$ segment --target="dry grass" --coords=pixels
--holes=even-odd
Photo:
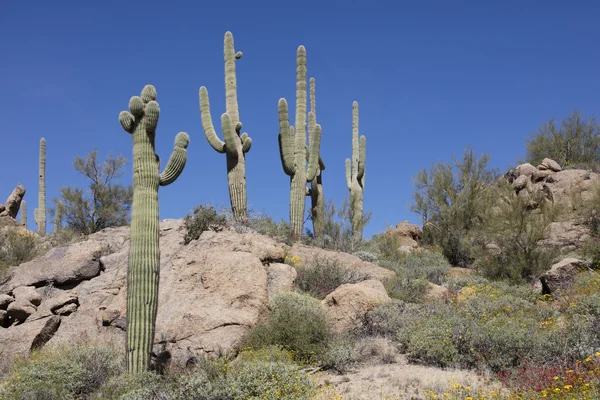
[[[472,371],[453,369],[444,369],[414,365],[409,365],[404,356],[396,356],[397,364],[382,364],[366,363],[359,366],[352,371],[343,375],[334,375],[327,372],[323,372],[317,375],[316,379],[322,386],[319,399],[324,400],[336,399],[351,400],[383,400],[410,399],[416,396],[423,397],[423,391],[430,390],[438,393],[443,392],[447,389],[448,383],[454,379],[463,386],[470,386],[475,390],[479,388],[490,388],[486,378],[479,376]],[[376,348],[387,348],[381,341],[376,343]]]

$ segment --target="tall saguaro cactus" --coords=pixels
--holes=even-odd
[[[127,277],[127,367],[129,372],[136,373],[148,370],[154,337],[158,298],[160,263],[158,189],[175,181],[183,170],[186,162],[189,137],[184,131],[176,135],[174,149],[163,172],[159,174],[160,162],[155,150],[155,132],[159,117],[160,109],[156,100],[156,89],[148,84],[142,90],[141,97],[135,96],[130,99],[129,106],[130,112],[122,111],[118,117],[124,130],[133,135],[133,186],[134,190],[132,210],[131,235]]]
[[[317,173],[321,134],[321,127],[318,123],[314,125],[314,133],[310,145],[308,160],[308,171],[307,166],[306,126],[307,122],[306,109],[307,105],[306,86],[306,75],[307,71],[306,60],[306,51],[303,45],[297,48],[296,67],[296,103],[295,128],[289,124],[288,115],[288,104],[284,98],[279,99],[278,111],[280,131],[278,139],[282,164],[285,173],[290,176],[290,221],[292,238],[296,239],[302,235],[305,205],[305,197],[308,190],[305,184],[314,180]]]
[[[348,188],[350,192],[350,205],[352,232],[352,237],[355,244],[362,240],[363,217],[363,195],[365,179],[366,145],[366,139],[364,135],[360,137],[360,144],[359,141],[359,131],[358,126],[359,122],[358,111],[358,103],[355,101],[352,106],[352,160],[346,158],[346,179]]]
[[[319,163],[317,172],[314,179],[311,182],[310,194],[311,200],[311,215],[313,226],[314,238],[322,238],[324,226],[324,196],[322,184],[322,172],[326,168],[321,156],[319,156]],[[316,123],[316,110],[315,79],[310,77],[310,111],[308,115],[309,144],[313,142]]]
[[[46,157],[46,142],[44,138],[41,138],[40,143],[39,161],[38,208],[34,210],[34,216],[38,229],[38,234],[42,236],[46,235],[46,196],[45,179]]]
[[[221,119],[224,142],[220,140],[215,131],[210,112],[210,104],[206,87],[202,86],[199,91],[201,119],[205,135],[209,143],[217,152],[226,154],[228,184],[232,210],[235,220],[241,220],[247,219],[247,205],[246,182],[245,155],[251,148],[252,141],[246,132],[240,135],[242,127],[240,120],[237,98],[237,84],[235,62],[242,57],[242,53],[234,51],[234,41],[231,32],[226,32],[224,42],[225,79],[226,101],[226,113],[222,114]]]

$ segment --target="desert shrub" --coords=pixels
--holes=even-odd
[[[264,347],[255,349],[251,348],[247,348],[242,350],[236,359],[236,361],[256,361],[279,362],[292,363],[294,358],[294,352],[280,345],[270,345]]]
[[[340,373],[345,373],[360,359],[360,353],[359,353],[355,343],[351,340],[344,338],[338,338],[338,339],[331,341],[326,351],[319,357],[321,365],[326,368],[334,370]]]
[[[427,294],[429,286],[429,282],[424,279],[413,279],[396,276],[385,281],[384,285],[390,297],[399,300],[409,303],[419,303],[423,302]]]
[[[465,267],[471,265],[475,258],[473,246],[473,232],[483,224],[482,216],[492,200],[490,188],[495,181],[497,173],[486,168],[490,156],[482,155],[478,160],[471,149],[467,148],[464,153],[461,161],[455,161],[454,165],[439,163],[431,167],[430,171],[421,170],[414,179],[416,189],[411,210],[420,215],[423,221],[423,243],[438,246],[442,249],[443,254],[452,265]]]
[[[362,360],[373,360],[378,364],[390,364],[395,362],[398,351],[397,346],[390,339],[383,337],[367,337],[360,340],[357,346],[361,359]]]
[[[390,262],[380,265],[392,270],[400,277],[404,279],[425,279],[433,283],[441,285],[445,282],[446,276],[449,272],[451,266],[445,257],[440,253],[429,251],[421,251],[412,253],[399,258],[397,262]]]
[[[540,126],[538,132],[534,133],[527,143],[527,161],[537,166],[546,157],[553,159],[561,165],[567,167],[576,165],[581,168],[587,165],[592,165],[600,161],[600,128],[595,118],[584,119],[579,112],[575,111],[561,122],[559,127],[554,118]]]
[[[307,265],[302,265],[297,267],[297,277],[295,281],[297,288],[306,293],[319,299],[323,299],[330,293],[343,284],[360,282],[365,279],[365,275],[355,269],[343,267],[340,262],[334,259],[315,258]]]
[[[374,308],[367,313],[362,320],[362,323],[357,333],[359,336],[366,337],[382,336],[388,338],[394,338],[400,330],[406,328],[410,329],[413,324],[414,320],[418,319],[418,315],[421,309],[418,305],[412,304],[408,304],[399,300],[393,300],[384,303]]]
[[[247,344],[255,349],[270,345],[280,345],[293,351],[295,359],[305,362],[312,362],[316,360],[316,356],[323,353],[327,348],[332,335],[319,301],[310,296],[294,292],[278,294],[271,302],[271,313],[265,322],[256,326],[251,333]]]
[[[200,205],[195,207],[191,215],[187,215],[184,219],[184,223],[186,231],[184,238],[184,243],[187,244],[194,240],[198,239],[203,232],[210,229],[215,230],[220,230],[224,228],[226,224],[226,217],[223,215],[218,213],[214,206],[208,204],[206,205]]]
[[[173,375],[161,375],[151,372],[136,374],[129,374],[125,373],[111,378],[96,392],[90,398],[96,400],[112,399],[127,400],[178,400],[178,387],[177,376]]]
[[[246,226],[263,235],[271,237],[279,241],[285,242],[286,244],[290,245],[292,244],[291,237],[291,231],[289,223],[282,219],[280,222],[275,222],[272,217],[269,216],[263,212],[256,212],[253,210],[249,210],[249,216],[248,220],[241,222],[236,222],[236,226],[240,224]]]
[[[69,347],[47,347],[26,357],[17,358],[5,376],[6,383],[0,386],[0,398],[20,400],[27,399],[75,399],[84,398],[90,395],[112,377],[116,376],[124,370],[124,360],[120,350],[106,345],[80,345]]]
[[[380,260],[379,259],[377,255],[368,251],[362,250],[360,250],[355,252],[352,254],[358,257],[363,261],[371,263],[376,263]]]
[[[557,215],[557,211],[541,192],[532,194],[528,197],[518,196],[510,184],[502,179],[494,189],[496,201],[486,217],[487,222],[481,233],[486,243],[496,244],[491,248],[487,248],[482,251],[475,267],[485,276],[492,279],[509,279],[517,282],[524,281],[530,281],[549,268],[556,254],[554,249],[539,246],[539,242],[545,237],[545,232],[550,223],[554,221]],[[532,210],[532,203],[538,206]]]
[[[455,365],[458,360],[459,354],[453,339],[451,327],[448,320],[437,320],[431,319],[421,327],[410,335],[407,345],[408,359],[413,362],[418,362],[427,365],[433,365],[443,367]]]
[[[307,400],[313,397],[316,392],[316,387],[307,374],[302,372],[297,366],[291,363],[263,361],[250,361],[234,365],[228,372],[227,381],[227,395],[234,400],[258,399],[273,400],[283,399],[292,400]]]
[[[0,272],[1,272],[8,267],[17,265],[35,258],[39,252],[34,234],[24,231],[7,230],[0,234]]]

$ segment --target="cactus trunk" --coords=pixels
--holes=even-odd
[[[362,231],[364,222],[363,215],[363,205],[364,179],[366,156],[366,140],[365,136],[361,136],[359,142],[359,130],[358,103],[354,101],[352,112],[352,159],[346,159],[346,173],[347,185],[350,192],[350,210],[352,230],[352,238],[354,245],[358,244],[362,239]]]
[[[38,195],[38,208],[34,210],[34,217],[36,222],[39,235],[44,236],[46,233],[46,197],[45,178],[46,156],[46,142],[44,138],[41,138],[40,142],[39,165]]]
[[[175,148],[163,173],[159,174],[159,159],[155,151],[155,132],[160,112],[156,97],[156,89],[148,84],[143,90],[141,97],[132,96],[129,107],[131,112],[122,111],[119,118],[123,128],[133,136],[133,185],[134,191],[132,209],[131,236],[127,276],[127,368],[130,373],[138,373],[148,370],[154,337],[158,298],[160,265],[158,189],[175,181],[184,168],[187,156],[186,149],[190,139],[186,133],[180,131],[175,140]]]
[[[203,86],[199,91],[201,119],[206,138],[209,143],[217,152],[226,154],[227,174],[230,199],[232,210],[235,220],[244,220],[248,218],[247,207],[245,155],[250,149],[252,141],[246,132],[241,134],[242,125],[240,119],[237,98],[237,82],[235,64],[242,56],[241,52],[235,52],[233,37],[230,31],[225,33],[224,44],[225,78],[226,100],[226,113],[221,116],[224,141],[220,140],[215,131],[210,112],[210,106],[207,89]]]
[[[320,156],[318,170],[314,179],[310,181],[311,185],[310,193],[311,199],[311,217],[313,225],[313,234],[315,238],[320,239],[323,237],[324,223],[324,196],[322,184],[322,176],[325,166]],[[310,110],[308,118],[309,144],[314,140],[314,134],[316,123],[316,105],[315,82],[315,78],[310,78]]]
[[[302,235],[305,209],[305,196],[309,193],[306,184],[314,179],[318,171],[321,128],[318,124],[314,124],[314,134],[309,144],[310,148],[308,159],[308,170],[307,166],[306,125],[306,109],[307,105],[306,90],[306,51],[304,46],[299,46],[297,51],[296,64],[296,112],[295,119],[296,129],[289,125],[287,101],[283,98],[279,100],[278,109],[280,130],[279,137],[280,154],[284,172],[290,176],[290,223],[292,239],[297,239]]]

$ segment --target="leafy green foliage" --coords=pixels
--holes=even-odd
[[[186,231],[184,238],[184,243],[187,244],[194,240],[198,239],[203,232],[210,229],[215,230],[220,230],[224,228],[226,224],[226,216],[218,213],[214,206],[209,204],[196,206],[191,215],[187,215],[184,219],[184,223]]]
[[[425,244],[439,246],[442,250],[445,257],[455,266],[468,266],[473,263],[474,257],[471,240],[468,235],[481,226],[483,215],[490,202],[490,187],[495,181],[497,173],[486,168],[490,156],[482,155],[478,160],[471,149],[467,148],[464,153],[461,161],[455,160],[453,165],[440,163],[431,167],[429,171],[421,170],[414,179],[416,189],[411,210],[421,216],[423,221],[423,237]]]
[[[100,163],[97,158],[97,150],[93,150],[85,158],[75,157],[74,168],[91,181],[88,190],[75,187],[66,187],[60,188],[60,197],[53,199],[54,204],[63,203],[62,219],[68,228],[78,234],[88,235],[109,227],[127,225],[129,221],[129,214],[133,199],[133,190],[131,186],[124,186],[114,182],[123,175],[121,171],[128,161],[121,155],[116,158],[109,154],[105,161]],[[57,208],[49,209],[50,214],[54,216]]]
[[[112,377],[119,375],[124,369],[124,360],[120,350],[109,346],[101,345],[87,345],[83,346],[61,347],[46,348],[27,357],[17,359],[5,376],[5,383],[0,386],[0,398],[9,400],[36,399],[75,399],[86,398]]]
[[[539,246],[539,242],[545,237],[545,232],[550,223],[556,219],[557,211],[541,192],[535,192],[526,197],[517,195],[508,182],[501,180],[498,185],[494,187],[495,206],[489,209],[485,226],[480,236],[485,239],[486,243],[493,244],[481,252],[477,265],[478,270],[486,277],[494,279],[510,279],[514,281],[530,281],[549,268],[556,252],[552,249]],[[535,209],[531,209],[533,204],[537,205]]]
[[[564,167],[573,167],[582,168],[596,164],[600,161],[600,127],[594,118],[585,119],[576,111],[561,122],[559,127],[554,117],[546,123],[542,124],[538,131],[527,141],[527,160],[534,165],[540,164],[543,159],[547,157],[554,160]]]
[[[16,266],[22,263],[30,260],[36,257],[39,253],[38,244],[33,234],[27,231],[16,231],[10,229],[0,233],[0,272],[11,266]]]

